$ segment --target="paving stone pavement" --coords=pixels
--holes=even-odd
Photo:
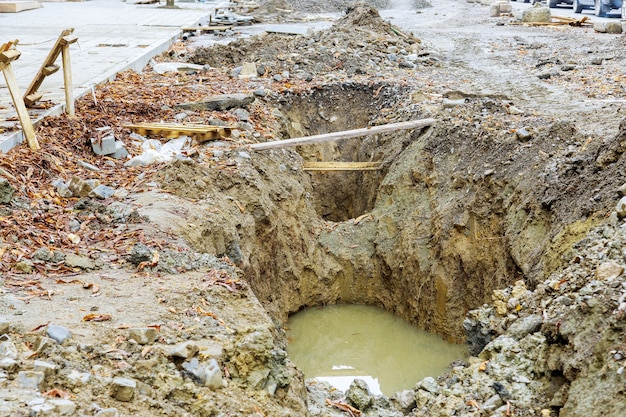
[[[142,5],[116,0],[92,0],[81,2],[42,2],[42,8],[16,13],[0,13],[0,44],[17,39],[19,43],[17,49],[22,54],[12,65],[20,89],[23,95],[63,29],[74,28],[79,41],[70,46],[72,74],[75,98],[89,93],[94,85],[114,78],[115,74],[126,69],[141,70],[151,58],[166,50],[181,34],[181,27],[205,22],[212,10],[222,2],[197,3],[176,1],[177,8],[165,8],[165,0],[160,4]],[[6,128],[20,125],[4,77],[0,75],[0,152],[6,152],[24,139],[21,130],[11,130]],[[45,94],[41,100],[55,103],[52,108],[45,110],[28,110],[34,123],[47,115],[61,113],[64,108],[64,97],[62,69],[46,78],[39,91]],[[61,65],[60,55],[56,64]]]

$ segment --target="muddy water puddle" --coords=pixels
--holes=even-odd
[[[449,344],[437,336],[416,328],[390,313],[375,307],[359,305],[336,305],[304,310],[292,316],[288,322],[289,354],[294,363],[302,370],[306,378],[314,378],[327,382],[341,390],[347,390],[355,378],[364,379],[372,393],[390,395],[397,391],[414,388],[416,382],[427,376],[437,377],[449,369],[450,362],[467,356],[466,346]]]

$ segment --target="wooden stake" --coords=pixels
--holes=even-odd
[[[336,132],[311,136],[254,144],[249,147],[254,150],[261,150],[281,148],[312,144],[332,141],[336,141],[350,138],[359,137],[395,131],[419,128],[433,125],[437,120],[430,118],[403,122],[395,123],[345,131]]]
[[[75,116],[72,78],[70,57],[69,44],[65,44],[61,46],[62,50],[62,60],[63,72],[64,84],[66,107],[66,112],[70,118]]]
[[[6,44],[0,47],[3,51],[0,55],[0,69],[3,73],[8,88],[18,115],[23,132],[29,146],[32,150],[36,150],[40,149],[31,120],[24,102],[14,73],[11,64],[11,62],[19,58],[20,53],[14,49],[5,48]]]

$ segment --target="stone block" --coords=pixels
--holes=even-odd
[[[499,17],[500,15],[500,5],[498,4],[492,4],[490,7],[490,17]]]
[[[622,23],[618,22],[601,22],[594,22],[594,30],[600,33],[619,34],[623,32]]]
[[[112,154],[116,152],[116,141],[114,135],[111,134],[103,137],[99,140],[96,138],[91,138],[91,144],[93,152],[97,155],[102,155],[100,156],[108,155]]]

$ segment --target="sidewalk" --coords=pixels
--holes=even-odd
[[[205,20],[218,3],[188,3],[176,1],[177,9],[165,9],[165,0],[161,4],[143,5],[128,4],[119,0],[93,0],[84,2],[42,2],[42,8],[16,13],[0,13],[0,44],[19,38],[18,50],[22,56],[12,64],[22,95],[28,87],[63,29],[75,28],[74,35],[78,36],[78,42],[71,45],[70,50],[75,99],[88,93],[94,85],[113,78],[115,74],[126,69],[141,70],[151,58],[166,50],[181,34],[180,27],[196,24]],[[64,97],[62,69],[46,78],[39,91],[45,94],[41,101],[50,101],[56,105],[48,110],[28,110],[34,123],[48,115],[59,114],[64,110]],[[4,77],[0,76],[0,131],[9,126],[20,126]],[[22,142],[23,136],[20,130],[0,134],[0,152],[6,152],[18,143]],[[61,56],[56,63],[61,65]]]

